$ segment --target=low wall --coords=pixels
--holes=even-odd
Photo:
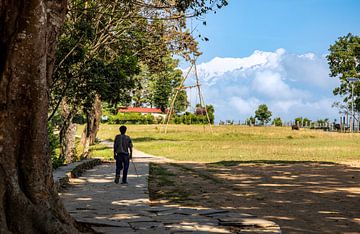
[[[102,163],[100,159],[85,159],[78,162],[73,163],[57,168],[53,173],[53,175],[54,181],[58,191],[59,191],[63,188],[69,183],[69,179],[79,177],[83,172],[92,168]]]

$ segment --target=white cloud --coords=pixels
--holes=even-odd
[[[326,59],[322,56],[319,57],[312,53],[300,55],[287,53],[284,49],[279,49],[274,52],[255,51],[251,56],[240,58],[215,58],[209,62],[200,64],[197,66],[206,102],[214,105],[216,113],[216,121],[229,119],[238,120],[243,120],[254,114],[255,110],[259,104],[267,104],[273,113],[273,117],[279,116],[286,120],[291,120],[296,117],[301,116],[315,119],[328,117],[333,118],[337,116],[337,111],[331,108],[331,104],[336,100],[332,94],[332,90],[338,85],[338,81],[333,78],[329,78],[329,71]],[[194,82],[193,77],[186,82],[190,84]]]
[[[297,57],[302,58],[303,58],[311,60],[314,60],[316,57],[317,56],[313,53],[309,53],[301,55],[300,55]]]
[[[279,63],[279,58],[285,53],[285,49],[279,49],[274,52],[270,52],[256,51],[248,57],[240,58],[224,58],[216,57],[210,61],[206,63],[198,64],[197,68],[201,78],[203,78],[206,82],[214,78],[224,75],[224,74],[233,72],[237,70],[244,71],[251,69],[255,69],[259,67],[263,67],[272,68],[277,67]]]
[[[251,98],[246,100],[241,98],[242,97],[231,97],[229,101],[229,104],[233,107],[234,107],[238,114],[248,116],[253,115],[255,109],[261,104],[259,100],[255,98]]]
[[[282,100],[285,99],[297,98],[306,96],[305,92],[298,90],[295,88],[290,88],[285,82],[282,78],[281,74],[277,72],[274,72],[270,70],[264,70],[266,71],[257,72],[253,80],[252,85],[252,89],[253,89],[260,94],[272,99]]]

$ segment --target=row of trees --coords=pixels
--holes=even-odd
[[[60,130],[60,157],[70,163],[74,157],[75,137],[76,127],[73,122],[73,117],[81,111],[86,117],[86,124],[81,141],[84,146],[82,156],[87,157],[89,153],[89,146],[94,143],[99,126],[101,114],[101,103],[106,102],[115,107],[118,105],[127,106],[133,101],[138,106],[148,104],[165,109],[173,88],[179,85],[182,78],[181,71],[177,70],[177,62],[171,57],[175,52],[188,59],[191,53],[198,54],[197,44],[193,37],[185,30],[185,18],[179,16],[172,19],[173,14],[180,14],[174,9],[165,7],[162,11],[155,7],[123,1],[84,1],[74,0],[69,2],[69,11],[66,16],[64,25],[61,32],[56,53],[54,77],[50,86],[50,112],[48,120],[52,120],[56,115],[60,115],[61,123],[57,126]],[[184,104],[178,108],[184,108]]]
[[[206,109],[199,104],[197,104],[194,112],[186,112],[178,113],[180,112],[173,113],[170,118],[169,123],[174,124],[207,124],[210,122],[213,125],[215,116],[214,117],[215,108],[211,105],[206,105]],[[102,121],[111,124],[163,124],[166,117],[165,114],[157,116],[156,117],[151,114],[143,115],[140,113],[118,113],[115,115],[110,114]],[[206,114],[206,110],[208,114],[209,120]]]
[[[119,103],[129,103],[139,92],[135,89],[136,85],[155,85],[162,86],[168,77],[169,64],[175,63],[169,58],[176,53],[188,60],[191,55],[198,56],[197,43],[186,28],[186,16],[198,16],[227,4],[227,0],[209,0],[171,1],[105,0],[101,1],[89,0],[36,0],[20,1],[0,0],[0,186],[0,233],[77,233],[80,227],[65,210],[60,200],[53,182],[49,147],[47,122],[57,115],[61,116],[60,132],[62,157],[67,158],[73,138],[74,129],[72,125],[72,119],[77,112],[82,111],[86,116],[86,127],[83,140],[85,146],[84,157],[98,127],[102,100],[115,105]],[[146,69],[157,76],[142,84],[143,77],[134,78]],[[152,102],[158,105],[160,101],[155,94],[150,97]]]
[[[256,121],[259,121],[261,125],[264,125],[270,122],[271,120],[272,113],[268,108],[266,104],[261,104],[255,112],[255,117],[251,116],[244,122],[248,125],[256,125]],[[303,126],[310,127],[316,125],[314,124],[323,125],[329,123],[329,119],[320,119],[316,121],[313,121],[305,117],[298,117],[294,119],[293,124],[298,126],[301,127],[305,127]],[[283,120],[279,117],[277,117],[272,120],[271,124],[275,126],[283,126]]]
[[[185,19],[185,14],[169,6],[157,8],[153,5],[136,4],[125,1],[82,1],[74,0],[69,2],[70,9],[61,32],[55,61],[54,78],[50,86],[50,107],[49,120],[51,125],[60,129],[59,139],[60,145],[60,159],[69,163],[74,157],[76,126],[72,118],[81,112],[86,118],[86,124],[81,141],[83,148],[82,157],[87,157],[89,153],[89,146],[94,143],[99,126],[101,114],[101,103],[105,102],[116,110],[118,105],[123,106],[146,106],[157,107],[164,111],[167,107],[174,88],[179,86],[182,79],[182,72],[178,68],[178,61],[173,58],[174,53],[188,60],[193,56],[200,55],[196,41],[186,28]],[[183,112],[188,106],[186,91],[182,90],[178,95],[175,105],[175,112]],[[191,3],[189,7],[194,9],[193,14],[201,14],[213,9],[209,7],[205,12],[198,12]],[[219,1],[218,8],[227,3],[225,1]],[[56,118],[62,121],[51,121]],[[123,122],[120,118],[117,122]],[[207,6],[199,4],[203,7]]]

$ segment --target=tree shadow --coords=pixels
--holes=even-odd
[[[220,166],[218,167],[225,166],[236,166],[242,164],[300,164],[298,163],[305,164],[310,164],[314,163],[321,164],[337,164],[333,162],[319,161],[301,161],[281,160],[250,160],[242,161],[228,160],[225,160],[212,163],[210,163],[206,164],[209,166]]]
[[[107,141],[112,142],[114,141],[114,138],[106,138],[108,139],[104,139],[103,141]],[[102,141],[98,142],[101,143],[101,142]]]
[[[291,161],[256,160],[252,161],[222,161],[208,164],[194,163],[181,164],[177,166],[173,164],[163,164],[170,172],[179,176],[172,177],[175,181],[173,187],[158,187],[162,194],[171,194],[171,189],[182,190],[187,196],[187,200],[180,203],[192,206],[202,206],[217,209],[225,207],[244,213],[249,213],[273,221],[279,225],[284,233],[357,233],[360,229],[360,215],[358,207],[360,206],[360,168],[335,163],[306,161]]]
[[[179,140],[171,139],[161,138],[145,137],[139,137],[137,138],[133,138],[131,139],[135,142],[144,142],[159,141],[177,141]]]
[[[111,150],[113,149],[106,146],[101,145],[100,147],[98,146],[90,149],[90,151],[98,151],[107,150]]]
[[[114,184],[114,164],[109,163],[103,164],[87,171],[81,177],[72,179],[70,185],[62,191],[61,196],[67,210],[76,221],[83,224],[99,233],[133,233],[134,231],[154,233],[168,233],[196,231],[196,233],[218,233],[219,228],[217,220],[205,215],[200,214],[199,210],[195,208],[182,208],[166,205],[150,206],[148,201],[147,173],[148,163],[140,160],[135,162],[138,172],[142,172],[142,175],[137,175],[133,166],[130,166],[129,173],[129,184],[125,185],[118,184]]]

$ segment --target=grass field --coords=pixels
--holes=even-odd
[[[208,126],[172,125],[168,127],[167,135],[160,131],[162,127],[158,125],[129,125],[127,134],[131,136],[133,140],[135,148],[150,154],[162,156],[181,161],[210,162],[231,163],[231,161],[249,162],[264,161],[313,161],[334,162],[360,160],[360,134],[349,134],[303,129],[299,131],[294,131],[286,127],[258,127],[236,126],[214,126],[212,134]],[[119,125],[110,125],[102,124],[98,136],[101,139],[113,140],[118,131]],[[93,147],[93,153],[108,158],[112,158],[112,151],[100,145]]]

